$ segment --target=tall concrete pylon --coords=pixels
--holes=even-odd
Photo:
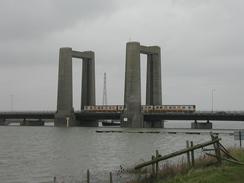
[[[96,102],[95,97],[95,56],[94,52],[90,51],[81,52],[75,51],[71,48],[65,47],[67,48],[60,48],[59,57],[59,63],[58,86],[57,109],[54,122],[55,126],[97,126],[97,122],[92,121],[88,122],[81,122],[76,119],[75,118],[73,104],[73,95],[72,74],[72,58],[78,58],[83,59],[82,70],[82,78],[81,101],[81,110],[86,105],[95,105]]]
[[[122,117],[121,124],[122,127],[142,128],[149,127],[163,127],[162,121],[144,121],[142,112],[141,111],[141,89],[140,66],[140,54],[147,54],[147,70],[146,93],[146,105],[162,105],[162,98],[161,75],[161,54],[160,47],[156,46],[143,46],[138,42],[128,42],[126,46],[126,63],[125,80],[124,103],[125,107],[125,111]]]
[[[83,58],[82,75],[82,81],[81,100],[81,111],[84,107],[85,106],[90,105],[94,105],[96,104],[95,95],[95,57],[94,52],[86,52],[88,53],[90,58]]]
[[[156,46],[150,46],[152,47],[148,47],[147,62],[147,72],[146,91],[146,105],[162,105],[162,89],[161,70],[161,51],[160,47]],[[159,120],[160,121],[155,120],[157,121],[150,120],[152,121],[144,121],[144,127],[146,127],[151,128],[149,127],[158,128],[162,128],[165,126],[164,125],[163,121]]]
[[[141,91],[140,64],[140,43],[136,42],[128,42],[126,46],[126,52],[125,83],[124,100],[125,112],[123,118],[123,119],[127,119],[121,121],[121,126],[123,127],[127,127],[138,128],[143,127],[143,121],[141,113]]]

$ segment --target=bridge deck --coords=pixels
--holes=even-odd
[[[244,112],[196,112],[192,113],[172,112],[169,112],[165,113],[144,113],[144,120],[200,120],[221,121],[244,121]],[[0,119],[54,119],[55,111],[24,111],[22,112],[0,112]],[[120,120],[121,118],[121,113],[117,112],[91,112],[77,111],[76,110],[75,115],[79,120],[92,120],[115,119]]]
[[[144,119],[147,120],[156,120],[160,119],[169,120],[202,120],[221,121],[244,121],[244,112],[196,112],[192,113],[148,113],[144,114]]]

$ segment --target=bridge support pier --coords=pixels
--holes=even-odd
[[[59,63],[58,84],[58,90],[57,107],[57,111],[55,115],[54,124],[56,126],[67,126],[67,119],[69,119],[69,123],[72,124],[76,124],[76,122],[74,114],[73,104],[72,75],[72,49],[70,48],[60,48],[59,57]]]
[[[95,56],[93,52],[90,53],[90,58],[83,58],[82,73],[82,81],[81,100],[81,110],[85,109],[84,108],[84,106],[95,105],[96,101],[95,96]],[[98,127],[98,123],[97,120],[87,120],[85,121],[80,121],[79,126],[86,127]]]
[[[147,47],[149,48],[148,52],[151,54],[147,54],[147,72],[146,91],[146,105],[162,105],[162,101],[161,78],[161,52],[160,47],[156,46]],[[144,127],[147,128],[164,128],[164,121],[160,120],[152,120],[150,121],[144,121]]]
[[[8,124],[5,119],[1,118],[0,119],[0,126],[3,126],[8,125]]]
[[[93,126],[98,123],[95,121],[84,122],[76,119],[73,107],[73,96],[72,73],[72,58],[78,58],[83,59],[82,69],[83,69],[82,75],[81,104],[81,109],[83,109],[85,105],[95,105],[95,56],[94,52],[90,51],[80,52],[71,50],[73,48],[60,48],[59,59],[59,64],[58,87],[57,110],[54,121],[55,126]]]
[[[128,120],[121,120],[121,127],[141,128],[146,127],[161,127],[162,121],[150,121],[144,122],[143,117],[141,110],[141,81],[140,74],[141,76],[140,67],[140,54],[147,54],[147,67],[146,100],[146,105],[162,105],[161,77],[161,58],[160,47],[156,46],[143,46],[138,42],[128,42],[126,46],[126,60],[125,83],[125,88],[124,97],[125,111],[122,118]]]
[[[123,115],[126,120],[127,118],[126,122],[125,119],[121,124],[122,127],[141,128],[143,127],[143,121],[141,111],[141,89],[140,68],[140,43],[136,42],[128,42],[126,46],[126,61],[125,82],[125,89],[124,100],[126,111]]]
[[[209,122],[209,120],[206,122],[197,122],[197,120],[194,121],[196,122],[191,123],[191,129],[212,129],[212,124],[213,123]]]

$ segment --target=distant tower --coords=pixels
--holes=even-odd
[[[104,81],[103,94],[103,100],[102,104],[105,105],[107,105],[107,94],[106,81],[106,73],[104,73]]]

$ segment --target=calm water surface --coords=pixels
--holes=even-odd
[[[112,130],[122,130],[127,132],[125,133],[96,133],[96,130],[105,130],[105,128],[85,128],[79,127],[67,128],[45,127],[30,127],[8,126],[2,126],[0,129],[0,183],[38,183],[51,182],[55,175],[59,181],[70,182],[81,182],[85,180],[85,173],[87,169],[91,169],[92,178],[92,182],[108,182],[107,180],[109,171],[119,170],[121,165],[126,168],[132,167],[137,163],[149,159],[157,148],[162,155],[185,147],[185,140],[192,140],[196,143],[200,143],[210,139],[208,134],[199,135],[169,134],[164,129],[155,129],[153,130],[162,132],[157,134],[143,133],[128,133],[138,131],[137,129],[125,129],[115,128]],[[233,136],[228,133],[221,135],[223,145],[232,146],[238,145]],[[225,123],[220,123],[213,127],[225,128],[244,128],[244,123],[232,123],[228,125]],[[174,127],[175,125],[183,127],[189,127],[189,123],[184,124],[175,122],[176,123],[166,123],[166,127]],[[115,182],[122,182],[119,176],[115,175]]]

